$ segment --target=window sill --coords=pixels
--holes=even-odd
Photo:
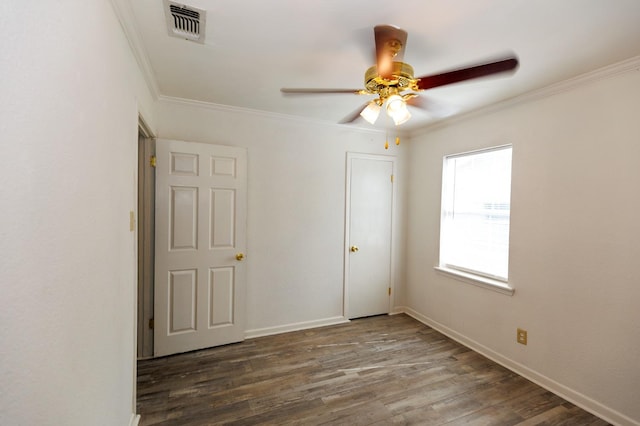
[[[506,283],[477,275],[443,267],[438,266],[434,267],[437,272],[460,281],[490,290],[511,296],[514,294],[515,290]]]

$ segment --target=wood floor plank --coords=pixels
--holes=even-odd
[[[365,318],[344,324],[253,339],[242,343],[139,362],[137,404],[142,426],[149,425],[363,425],[582,425],[603,426],[607,423],[411,318],[404,315]]]

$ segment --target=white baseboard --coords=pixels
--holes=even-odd
[[[389,315],[394,315],[401,314],[405,313],[406,308],[404,307],[399,307],[395,306],[389,313]]]
[[[132,412],[129,424],[129,426],[138,426],[140,421],[140,415],[133,413]]]
[[[339,324],[348,323],[348,319],[342,316],[328,318],[317,320],[302,322],[283,325],[279,326],[248,330],[245,331],[245,338],[248,339],[265,336],[289,332],[320,327]]]
[[[408,307],[396,307],[393,311],[403,312],[430,327],[512,371],[546,389],[587,411],[614,425],[625,426],[640,426],[639,422],[600,403],[579,392],[572,389],[560,383],[498,353],[487,347]]]

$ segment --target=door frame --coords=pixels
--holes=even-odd
[[[132,416],[130,422],[132,424],[139,424],[140,416],[137,412],[137,368],[138,356],[137,352],[138,346],[138,308],[138,297],[139,291],[138,287],[139,261],[138,234],[136,228],[133,232],[133,261],[134,267],[133,282],[136,288],[132,289],[134,298],[133,309],[133,314],[132,369],[133,374],[132,379]],[[138,131],[135,140],[136,148],[134,151],[136,156],[134,178],[135,204],[135,217],[133,222],[134,227],[139,229],[141,211],[138,210],[139,199],[141,195],[139,191],[138,173],[139,167],[139,150],[140,138],[144,138],[149,139],[154,138],[153,132],[139,110],[138,115]]]
[[[396,155],[375,154],[371,154],[352,152],[346,152],[346,177],[345,200],[345,228],[343,253],[344,257],[343,283],[343,317],[349,320],[349,283],[350,261],[350,223],[351,207],[350,203],[351,195],[351,160],[355,159],[359,159],[379,161],[392,161],[392,174],[394,177],[392,188],[391,212],[390,259],[390,281],[389,286],[391,289],[389,300],[388,312],[391,313],[395,298],[395,283],[396,279],[395,256],[396,246],[395,246],[397,207],[397,175],[398,159]]]

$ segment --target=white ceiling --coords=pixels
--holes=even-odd
[[[413,118],[402,127],[409,129],[432,123],[437,117],[465,112],[547,86],[619,61],[640,55],[640,0],[408,0],[395,2],[372,0],[182,0],[186,5],[206,10],[205,45],[168,36],[162,0],[132,0],[133,21],[160,95],[336,123],[366,102],[370,97],[347,94],[329,95],[283,96],[280,87],[331,88],[363,89],[365,70],[374,64],[373,26],[380,24],[394,24],[409,32],[404,61],[412,65],[417,77],[480,62],[510,52],[518,56],[521,65],[513,76],[486,78],[425,91],[421,95],[432,107],[432,115],[412,108]],[[394,126],[389,118],[378,119],[377,127]],[[373,127],[361,118],[350,126]]]

